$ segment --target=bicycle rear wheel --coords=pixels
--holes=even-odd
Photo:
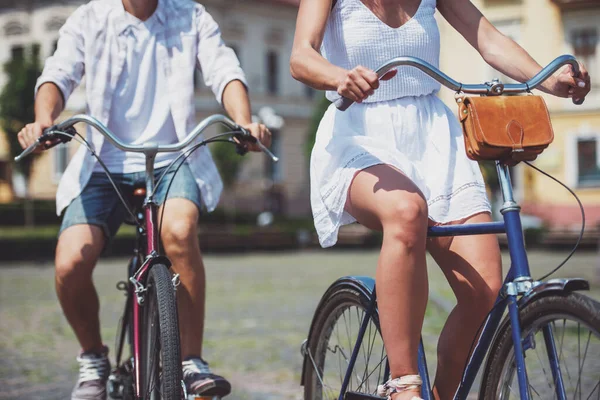
[[[529,390],[531,399],[553,399],[558,398],[556,387],[562,382],[568,399],[592,399],[600,398],[600,303],[577,293],[563,293],[545,296],[535,300],[520,311],[520,317],[526,368],[529,382]],[[483,377],[481,399],[520,399],[513,344],[510,323],[504,323],[492,347]],[[560,379],[553,375],[547,349],[547,343],[554,343],[560,366]]]
[[[183,396],[182,385],[182,369],[180,351],[180,343],[175,292],[171,275],[166,266],[158,264],[152,267],[149,273],[147,283],[146,302],[143,307],[142,328],[142,364],[141,375],[143,399],[158,400],[181,400]]]
[[[305,390],[304,399],[309,400],[331,400],[338,399],[351,355],[357,339],[360,327],[369,307],[370,298],[352,289],[346,288],[338,288],[316,312],[314,326],[305,351],[308,359],[305,365],[304,378]],[[347,392],[375,395],[377,390],[377,386],[387,380],[385,373],[387,358],[380,333],[378,315],[375,309],[366,329],[348,387]]]

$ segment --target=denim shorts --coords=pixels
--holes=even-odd
[[[99,226],[103,231],[107,240],[111,239],[116,233],[128,214],[126,210],[105,173],[101,172],[94,172],[80,195],[71,202],[64,213],[59,235],[70,226],[83,224]],[[156,190],[154,200],[159,205],[163,204],[169,186],[168,199],[183,198],[192,201],[202,211],[201,193],[188,165],[184,163],[175,175],[173,167],[169,170]],[[110,174],[113,180],[127,201],[131,204],[133,189],[140,187],[145,187],[145,172],[121,174]],[[155,170],[155,179],[157,179],[167,167]]]

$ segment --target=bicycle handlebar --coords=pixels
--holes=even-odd
[[[579,65],[576,60],[572,55],[563,55],[556,58],[533,77],[525,83],[517,84],[504,84],[500,82],[490,82],[483,84],[463,84],[451,78],[435,67],[425,61],[418,58],[405,56],[392,59],[380,66],[376,71],[378,78],[380,78],[394,68],[400,66],[409,66],[417,68],[448,88],[455,91],[471,94],[490,95],[500,95],[504,93],[519,93],[528,92],[541,84],[560,68],[565,65],[570,64],[573,68],[575,74],[579,74]],[[334,105],[341,111],[345,111],[354,101],[345,97],[341,97],[334,101]]]
[[[132,145],[124,143],[111,132],[108,128],[95,118],[84,114],[80,114],[72,117],[49,128],[45,129],[43,134],[36,142],[28,147],[19,155],[14,160],[18,162],[36,150],[45,140],[44,135],[56,131],[63,131],[80,122],[85,123],[93,127],[106,137],[109,141],[119,149],[123,151],[149,154],[163,152],[174,152],[181,151],[192,143],[207,127],[217,123],[221,123],[233,131],[239,131],[244,137],[253,138],[248,130],[240,126],[225,116],[217,114],[208,117],[198,124],[181,142],[173,144],[159,146],[158,144],[149,142],[141,145]],[[259,141],[255,140],[260,149],[268,155],[275,162],[279,161],[277,157]]]

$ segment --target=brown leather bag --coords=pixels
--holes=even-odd
[[[499,160],[507,164],[513,165],[521,161],[533,161],[553,141],[554,135],[547,107],[542,97],[533,95],[519,96],[457,97],[459,108],[459,118],[462,124],[467,155],[472,160]]]

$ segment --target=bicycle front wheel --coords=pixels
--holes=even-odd
[[[334,400],[338,399],[351,356],[358,337],[360,327],[369,307],[370,298],[352,289],[346,288],[340,288],[330,296],[328,300],[316,311],[314,326],[305,350],[307,359],[305,365],[304,378],[305,390],[304,399],[309,400]],[[377,386],[387,380],[386,373],[387,358],[380,333],[378,316],[376,310],[371,316],[362,341],[356,362],[351,375],[347,391],[372,395],[376,394]]]
[[[152,267],[149,273],[147,284],[146,301],[143,307],[142,340],[142,364],[141,376],[143,395],[143,399],[156,400],[181,400],[183,396],[182,383],[182,371],[178,322],[175,292],[171,274],[165,265],[157,264]]]
[[[529,391],[531,399],[551,399],[562,398],[575,399],[592,399],[600,398],[600,303],[577,293],[562,293],[542,297],[533,301],[520,311],[520,317],[526,368],[529,384]],[[510,324],[504,324],[492,346],[483,379],[480,398],[488,400],[497,399],[503,400],[520,399],[516,364]],[[560,368],[552,368],[548,349],[554,348]]]

